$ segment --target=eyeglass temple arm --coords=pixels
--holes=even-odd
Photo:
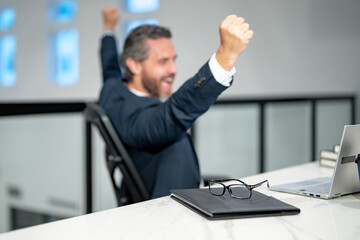
[[[238,179],[213,179],[209,181],[212,182],[218,182],[233,181],[237,181],[242,183],[242,184],[251,188],[255,188],[260,186],[264,183],[266,182],[267,183],[267,187],[269,187],[269,181],[267,180],[265,180],[257,184],[251,185],[245,183]]]
[[[210,181],[215,182],[219,182],[234,181],[241,181],[238,179],[211,179]]]
[[[255,188],[260,186],[264,183],[266,182],[267,184],[268,189],[269,187],[269,181],[267,180],[265,180],[261,182],[253,185],[248,185],[252,188]]]

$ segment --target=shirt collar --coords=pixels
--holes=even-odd
[[[132,88],[129,88],[129,91],[133,93],[135,95],[139,97],[151,97],[145,93],[142,92]],[[168,99],[164,98],[160,98],[158,99],[162,102],[164,102]]]

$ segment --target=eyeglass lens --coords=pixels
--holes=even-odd
[[[215,182],[210,182],[209,185],[209,189],[212,194],[220,196],[223,195],[223,194],[225,190],[225,186],[222,184]]]
[[[229,192],[233,197],[240,198],[249,198],[251,195],[251,191],[249,189],[242,185],[230,185],[228,188]]]

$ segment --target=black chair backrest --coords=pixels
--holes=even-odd
[[[150,194],[140,175],[134,165],[115,129],[111,121],[104,110],[97,103],[86,103],[85,116],[87,121],[88,121],[98,129],[106,145],[106,157],[107,165],[119,207],[130,203],[134,203],[150,199]],[[128,196],[121,196],[120,191],[120,184],[116,183],[115,174],[116,169],[120,169],[126,188]]]

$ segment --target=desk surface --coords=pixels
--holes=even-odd
[[[282,200],[301,209],[300,215],[242,219],[209,221],[169,197],[165,197],[140,203],[50,223],[1,234],[0,238],[9,240],[16,239],[84,239],[88,240],[95,239],[219,239],[341,239],[359,239],[360,231],[360,193],[330,200],[325,200],[271,191],[261,187],[258,191]],[[248,177],[242,179],[251,184],[266,179],[273,185],[291,181],[303,180],[308,178],[326,176],[331,176],[333,170],[319,167],[317,162],[298,166]]]

